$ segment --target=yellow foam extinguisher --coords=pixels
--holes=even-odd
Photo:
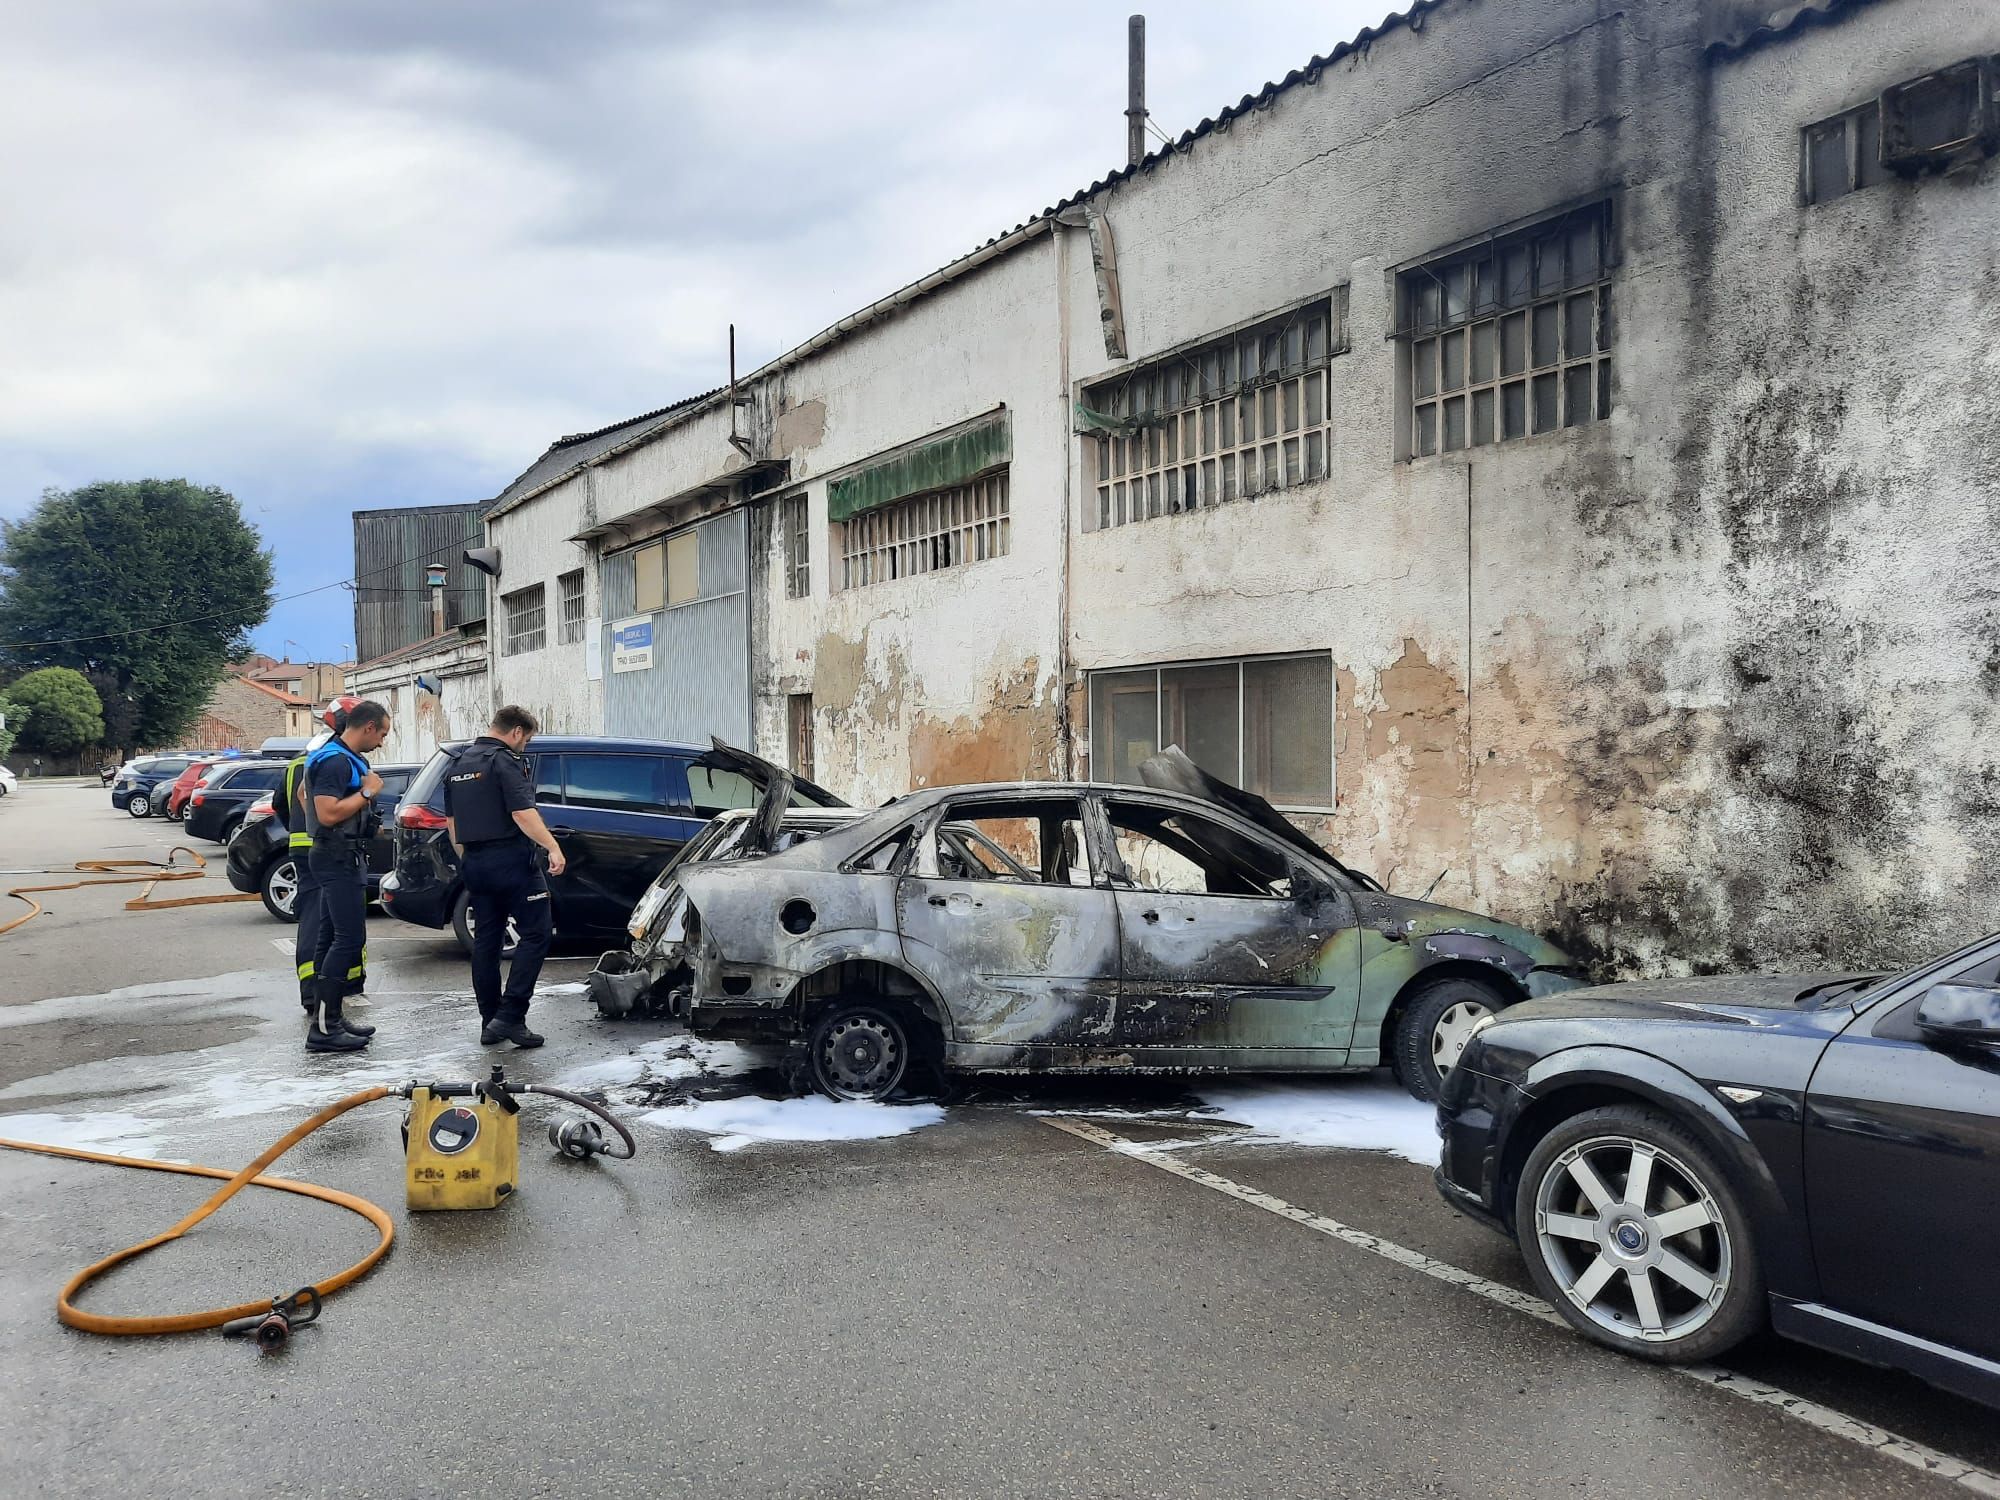
[[[492,1209],[514,1193],[519,1177],[519,1103],[498,1069],[490,1081],[474,1083],[437,1083],[409,1086],[410,1109],[405,1123],[407,1205],[412,1210]]]

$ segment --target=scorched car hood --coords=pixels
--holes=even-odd
[[[1774,1012],[1797,1012],[1830,995],[1837,997],[1855,981],[1871,977],[1863,972],[1828,972],[1753,976],[1717,976],[1636,981],[1576,990],[1509,1010],[1507,1019],[1514,1023],[1537,1019],[1572,1019],[1687,1020],[1691,1014],[1749,1020]]]

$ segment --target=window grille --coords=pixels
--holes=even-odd
[[[1325,810],[1333,805],[1333,679],[1330,653],[1313,654],[1200,662],[1090,672],[1090,777],[1097,782],[1144,784],[1138,767],[1165,745],[1177,745],[1210,775],[1247,789],[1279,806]]]
[[[1102,528],[1205,508],[1326,477],[1331,423],[1328,367],[1333,356],[1347,351],[1347,285],[1341,285],[1326,299],[1159,360],[1086,390],[1080,412],[1095,490],[1095,527]]]
[[[584,576],[581,569],[559,576],[559,643],[566,644],[581,642],[585,635],[585,611]]]
[[[502,596],[506,620],[505,655],[516,655],[541,649],[545,643],[545,587],[537,585]]]
[[[860,514],[840,524],[842,589],[932,572],[1006,554],[1009,550],[1009,508],[1008,473],[1003,470],[961,486],[918,496]]]
[[[1417,267],[1399,276],[1400,327],[1409,393],[1410,428],[1406,456],[1418,457],[1506,441],[1605,419],[1611,411],[1611,307],[1606,205],[1599,204]]]
[[[807,497],[803,494],[786,497],[779,503],[780,524],[784,539],[784,557],[786,573],[786,594],[788,598],[805,598],[810,596],[810,562]]]

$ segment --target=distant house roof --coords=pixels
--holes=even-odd
[[[311,700],[272,686],[250,675],[239,675],[238,680],[279,700],[286,705],[309,708],[313,706]]]

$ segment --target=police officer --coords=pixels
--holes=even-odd
[[[315,956],[323,921],[323,903],[317,879],[312,874],[310,856],[312,833],[303,803],[307,757],[345,729],[348,710],[361,700],[351,695],[334,698],[321,716],[328,730],[315,738],[306,751],[287,765],[279,793],[273,800],[273,819],[288,832],[287,856],[293,865],[295,885],[294,914],[296,925],[294,955],[302,1008],[309,1022],[317,1008]],[[365,982],[365,947],[361,962],[348,972],[345,999],[352,999]],[[343,1016],[343,1028],[365,1038],[374,1034],[374,1029]]]
[[[445,783],[448,834],[459,853],[473,921],[472,978],[486,1046],[508,1040],[518,1047],[537,1047],[545,1040],[525,1025],[536,979],[551,942],[552,924],[546,874],[561,875],[565,857],[537,810],[524,750],[540,726],[533,714],[512,704],[497,710],[488,731],[459,756]],[[518,932],[515,951],[503,991],[500,958],[509,919]]]
[[[371,1038],[349,1028],[341,1012],[350,970],[359,966],[365,941],[367,845],[379,826],[372,800],[383,784],[362,756],[381,746],[389,731],[389,716],[382,704],[363,700],[349,709],[345,726],[334,738],[307,756],[303,804],[313,839],[308,862],[321,893],[322,919],[314,950],[312,981],[315,1005],[307,1034],[307,1050],[315,1052],[359,1051]]]

